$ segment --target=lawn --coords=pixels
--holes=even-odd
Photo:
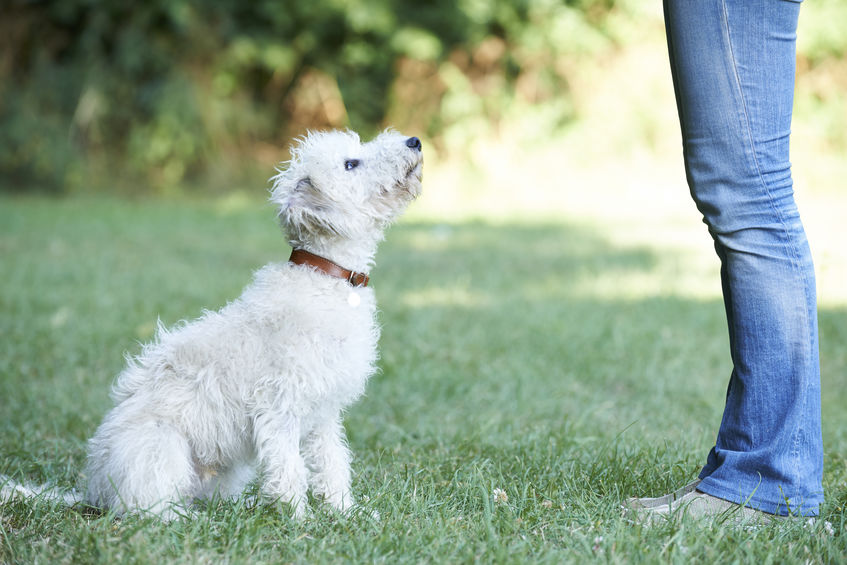
[[[583,199],[564,214],[437,214],[438,204],[425,204],[389,231],[372,276],[383,327],[380,372],[369,382],[367,396],[351,409],[345,422],[355,459],[354,491],[382,516],[378,521],[361,514],[338,516],[319,509],[300,523],[273,507],[220,502],[199,510],[195,518],[166,525],[141,516],[119,520],[39,501],[15,501],[0,508],[0,563],[335,563],[358,562],[405,563],[757,562],[842,563],[847,555],[847,345],[847,302],[832,279],[844,271],[840,256],[826,255],[820,268],[821,316],[826,501],[816,525],[799,520],[755,529],[685,521],[648,528],[626,522],[619,509],[624,497],[661,494],[694,478],[714,440],[730,368],[717,272],[706,235],[695,214],[678,213],[673,202],[644,216],[630,211],[622,188],[610,217],[596,212],[609,204]],[[0,472],[22,480],[72,486],[78,481],[87,441],[108,407],[108,386],[123,364],[123,355],[152,337],[157,318],[169,325],[235,298],[256,267],[287,258],[288,251],[267,204],[239,196],[213,200],[124,200],[88,197],[57,199],[0,197]]]

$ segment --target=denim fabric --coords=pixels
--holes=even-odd
[[[800,3],[784,0],[664,0],[664,7],[670,59],[682,133],[687,180],[694,200],[707,225],[721,263],[721,276],[733,364],[723,417],[715,445],[701,473],[699,491],[775,514],[817,515],[823,497],[819,367],[815,280],[811,255],[794,198],[789,156],[789,142],[794,88],[796,28]]]

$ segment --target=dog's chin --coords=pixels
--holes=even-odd
[[[422,176],[422,169],[423,161],[418,161],[409,167],[405,176],[406,179],[410,179],[415,178],[419,183]]]
[[[418,161],[411,166],[402,180],[398,182],[396,186],[398,190],[404,191],[410,194],[414,199],[420,194],[422,187],[422,161]]]

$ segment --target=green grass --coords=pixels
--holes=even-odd
[[[369,384],[367,396],[349,411],[346,424],[355,459],[354,491],[382,514],[378,522],[361,515],[337,516],[319,510],[299,524],[273,507],[214,503],[190,520],[165,525],[141,516],[115,520],[39,501],[16,501],[0,508],[0,563],[220,563],[588,562],[843,562],[847,551],[844,511],[847,504],[847,332],[845,307],[825,303],[820,312],[827,501],[817,525],[805,528],[802,521],[751,529],[683,522],[648,529],[625,522],[618,507],[627,496],[661,494],[696,475],[718,425],[729,368],[723,309],[717,292],[690,292],[679,273],[691,258],[669,245],[620,245],[600,221],[454,220],[448,223],[412,216],[389,232],[372,279],[380,304],[383,327],[381,371]],[[78,482],[86,441],[108,407],[108,385],[123,363],[122,355],[151,337],[157,316],[168,325],[235,298],[255,267],[288,257],[270,207],[252,201],[179,202],[1,197],[0,202],[0,471],[28,481],[72,485]],[[493,489],[505,490],[508,502],[494,503]]]

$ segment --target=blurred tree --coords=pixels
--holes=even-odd
[[[289,138],[309,128],[350,127],[367,135],[389,124],[409,128],[442,144],[460,147],[516,111],[537,116],[536,135],[548,135],[574,118],[568,94],[568,76],[580,62],[616,45],[613,17],[628,10],[625,0],[254,0],[148,0],[132,3],[115,0],[3,0],[0,11],[0,190],[25,190],[35,187],[64,191],[108,184],[109,188],[147,186],[159,190],[212,177],[225,180],[226,172],[258,161],[273,162]]]
[[[589,30],[602,25],[603,17],[615,4],[608,0],[536,1],[428,0],[312,0],[308,1],[156,0],[130,4],[113,0],[16,1],[7,4],[0,28],[0,101],[0,184],[7,189],[47,186],[57,190],[89,186],[98,178],[123,178],[130,184],[141,182],[164,187],[191,180],[227,158],[235,161],[246,152],[284,143],[287,137],[310,127],[350,127],[367,134],[383,126],[390,114],[419,126],[429,136],[471,119],[495,119],[515,98],[512,90],[522,77],[541,87],[523,85],[520,90],[530,101],[562,94],[566,83],[549,64],[562,44],[582,41],[577,35],[563,39],[549,16],[563,13]]]

